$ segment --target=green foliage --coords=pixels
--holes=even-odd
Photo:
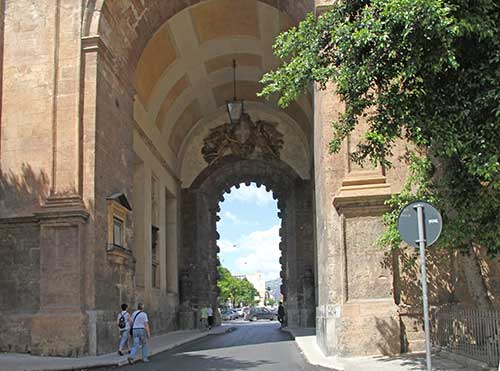
[[[274,306],[277,302],[274,298],[275,297],[270,297],[266,302],[266,304],[270,306]]]
[[[258,292],[253,285],[246,279],[239,279],[231,275],[229,270],[219,265],[218,269],[219,275],[218,286],[220,290],[219,300],[221,304],[230,303],[234,306],[237,306],[241,303],[246,306],[256,304],[254,299],[258,294]]]
[[[332,81],[345,106],[345,112],[333,123],[334,133],[331,144],[331,151],[338,151],[343,140],[361,121],[368,124],[364,139],[352,156],[360,164],[365,158],[389,168],[394,143],[401,138],[412,144],[419,156],[409,151],[407,155],[411,172],[405,188],[389,202],[395,211],[384,217],[389,229],[381,240],[393,248],[400,244],[395,227],[397,213],[403,204],[420,198],[434,202],[443,212],[446,225],[443,246],[468,249],[473,243],[483,246],[494,256],[500,248],[500,105],[500,3],[494,0],[338,0],[329,11],[318,17],[310,15],[297,27],[279,36],[275,45],[275,54],[285,62],[277,69],[265,75],[262,81],[265,85],[261,95],[280,94],[279,104],[285,106],[293,101],[314,82],[322,90]]]

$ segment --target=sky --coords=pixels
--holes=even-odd
[[[278,278],[281,269],[279,261],[280,254],[279,245],[280,240],[279,233],[281,221],[278,217],[277,201],[272,198],[272,193],[266,191],[264,186],[258,187],[253,183],[249,186],[242,185],[237,190],[234,186],[229,194],[224,194],[225,199],[220,205],[221,210],[219,214],[221,218],[216,227],[221,237],[217,244],[220,248],[219,258],[222,265],[228,269],[233,275],[242,274],[250,274],[261,272],[266,281]]]

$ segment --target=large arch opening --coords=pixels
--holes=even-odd
[[[95,62],[88,56],[85,62],[86,74],[96,76],[95,125],[97,131],[95,158],[97,176],[107,180],[96,184],[94,198],[100,199],[119,191],[129,195],[133,206],[123,233],[130,250],[114,249],[106,253],[119,256],[112,265],[99,268],[99,281],[108,285],[107,295],[96,294],[96,305],[105,313],[112,313],[119,298],[145,302],[157,333],[182,328],[197,328],[198,307],[204,302],[216,305],[217,291],[217,214],[223,194],[236,184],[253,182],[264,185],[277,196],[282,222],[281,263],[289,324],[297,326],[315,326],[312,192],[312,133],[313,111],[312,94],[308,91],[286,110],[279,109],[275,100],[266,101],[257,97],[262,75],[279,64],[272,52],[272,44],[279,33],[297,23],[313,6],[313,1],[263,0],[149,1],[146,6],[137,1],[88,1],[84,25],[86,50],[100,50]],[[245,111],[254,133],[251,148],[241,140],[245,151],[216,138],[217,161],[207,157],[204,149],[215,133],[228,122],[225,101],[233,97],[232,59],[237,61],[237,97],[245,100]],[[97,328],[97,353],[110,350],[107,344],[113,325],[112,320],[99,320],[108,324]],[[96,203],[96,215],[106,216],[108,211],[105,204]],[[106,231],[96,228],[97,239],[104,239]],[[93,100],[84,105],[93,109]],[[84,119],[93,115],[84,113]]]
[[[218,203],[221,211],[218,213],[217,232],[220,238],[217,243],[218,251],[219,272],[220,276],[218,280],[219,293],[218,304],[223,314],[223,320],[242,319],[251,320],[249,313],[251,307],[257,307],[254,312],[264,319],[276,319],[272,311],[277,309],[278,301],[283,301],[284,297],[281,293],[282,273],[280,242],[281,242],[281,213],[271,191],[266,191],[264,186],[257,187],[255,183],[248,185],[240,184],[231,188],[229,193],[223,193],[224,200]]]
[[[183,190],[182,198],[183,202],[183,240],[180,265],[181,282],[180,293],[182,328],[190,328],[196,325],[196,311],[190,310],[208,302],[215,307],[217,303],[218,290],[217,285],[217,255],[219,251],[217,244],[219,237],[216,227],[220,210],[219,202],[223,200],[223,194],[229,192],[232,187],[243,183],[249,185],[253,182],[259,186],[264,185],[267,190],[271,190],[278,201],[282,221],[280,249],[282,253],[281,259],[283,284],[281,290],[286,300],[287,317],[289,326],[314,326],[315,319],[314,314],[314,258],[312,218],[312,203],[311,182],[300,178],[293,169],[281,160],[273,159],[243,159],[228,155],[215,164],[205,169],[197,178],[190,188]]]

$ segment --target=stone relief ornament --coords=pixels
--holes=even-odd
[[[201,151],[205,161],[209,164],[213,164],[223,157],[232,154],[238,157],[245,158],[264,157],[262,158],[271,157],[279,158],[284,143],[283,134],[276,129],[277,124],[260,120],[254,123],[248,114],[244,113],[238,124],[231,124],[227,123],[211,129],[209,134],[204,140],[204,144]]]

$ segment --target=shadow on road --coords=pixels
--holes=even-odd
[[[201,351],[226,348],[267,344],[271,345],[277,343],[288,342],[293,343],[293,338],[291,334],[280,329],[279,323],[260,322],[234,323],[234,331],[224,335],[212,335],[209,342],[202,340],[191,342],[188,346],[191,351]],[[183,345],[176,350],[183,351]]]
[[[136,371],[157,371],[176,370],[183,371],[248,371],[253,370],[272,371],[326,371],[326,369],[310,365],[300,353],[291,335],[287,332],[281,330],[279,323],[268,323],[235,324],[235,330],[229,333],[210,335],[153,356],[150,363],[139,362],[130,367],[126,367],[125,370]]]
[[[193,370],[216,371],[228,371],[252,369],[262,365],[267,365],[275,363],[267,360],[254,360],[250,361],[246,360],[238,360],[230,357],[218,356],[212,356],[192,354],[188,354],[184,353],[173,356],[174,361],[179,361],[179,363],[185,363],[191,365]]]
[[[170,354],[168,357],[166,353],[153,357],[150,363],[137,362],[133,367],[127,367],[126,369],[137,371],[145,371],[184,370],[223,371],[233,371],[254,370],[261,366],[268,365],[272,365],[277,362],[266,360],[246,360],[236,359],[232,357],[190,353]]]

